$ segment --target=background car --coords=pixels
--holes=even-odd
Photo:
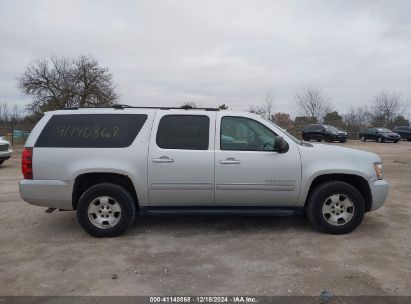
[[[334,141],[345,142],[348,137],[347,132],[342,131],[333,126],[321,124],[311,124],[304,127],[302,131],[302,136],[305,141],[309,141],[312,139],[316,140],[320,142],[323,140],[330,142]]]
[[[401,139],[401,136],[386,128],[381,128],[371,127],[359,133],[359,138],[363,141],[370,140],[374,140],[381,143],[387,141],[392,141],[396,143]]]
[[[409,126],[396,126],[395,128],[394,126],[393,132],[394,132],[400,135],[402,139],[407,139],[405,140],[411,141],[411,127]]]
[[[11,147],[10,142],[9,142],[2,137],[0,135],[0,166],[5,160],[9,159],[12,153],[12,150],[9,148]]]

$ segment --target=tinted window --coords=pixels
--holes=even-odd
[[[375,129],[374,128],[370,128],[365,131],[367,133],[375,133]]]
[[[276,137],[276,134],[264,125],[252,119],[241,117],[233,117],[227,116],[222,118],[221,122],[220,137],[220,150],[234,150],[257,151],[273,151]]]
[[[139,114],[71,114],[69,115],[54,115],[48,122],[42,131],[35,145],[37,147],[62,147],[85,148],[111,148],[126,147],[130,145],[136,137],[147,119],[147,115]]]
[[[201,150],[207,150],[209,143],[209,126],[210,122],[208,116],[198,115],[167,115],[162,117],[159,124],[156,141],[159,147],[165,149],[178,149]]]

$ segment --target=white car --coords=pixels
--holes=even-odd
[[[388,184],[383,178],[383,165],[378,155],[364,151],[330,145],[314,144],[299,141],[274,124],[253,113],[211,109],[173,108],[138,108],[118,105],[112,108],[74,108],[46,113],[29,135],[22,157],[22,167],[24,179],[20,181],[20,192],[23,199],[32,204],[65,210],[76,210],[79,223],[91,235],[101,237],[117,236],[125,232],[134,220],[137,213],[160,214],[218,214],[289,215],[305,212],[315,227],[322,231],[335,234],[347,233],[355,229],[361,222],[365,213],[380,208],[388,195]]]
[[[4,163],[3,162],[10,158],[13,151],[11,148],[10,142],[6,140],[2,137],[0,135],[0,165]]]

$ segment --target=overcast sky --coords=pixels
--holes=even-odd
[[[344,112],[351,106],[365,104],[382,89],[401,93],[403,100],[411,100],[411,1],[329,1],[237,1],[152,1],[0,1],[0,99],[23,106],[29,101],[16,88],[16,78],[34,58],[61,55],[73,57],[83,54],[92,55],[112,72],[120,96],[120,103],[135,105],[179,105],[189,100],[203,106],[216,106],[223,103],[234,109],[246,110],[252,104],[262,103],[266,91],[271,91],[275,99],[275,111],[284,111],[296,114],[294,95],[303,87],[309,85],[321,87],[338,111]]]

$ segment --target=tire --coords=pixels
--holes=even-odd
[[[400,141],[398,140],[394,140],[394,143],[398,143]]]
[[[366,140],[365,136],[361,136],[361,138],[360,138],[362,142],[366,142]]]
[[[317,142],[321,142],[323,140],[321,139],[317,139],[316,138]]]
[[[363,197],[357,189],[351,185],[347,183],[339,181],[331,181],[319,185],[313,190],[308,199],[306,211],[309,219],[315,228],[322,232],[333,234],[345,234],[351,232],[359,226],[363,219],[365,211],[365,206]],[[352,206],[347,208],[344,212],[345,207],[341,208],[341,204],[347,205],[351,204]],[[329,214],[323,214],[324,210],[330,210]],[[330,223],[337,218],[337,223]],[[347,220],[343,219],[344,214],[347,218]],[[334,204],[339,204],[339,208],[338,206]],[[335,208],[332,208],[333,204]]]
[[[339,140],[340,143],[345,143],[347,141],[345,140]]]
[[[91,187],[82,194],[77,205],[77,219],[82,228],[89,234],[95,237],[113,237],[121,235],[128,229],[135,219],[136,211],[136,202],[128,191],[124,188],[116,184],[110,183],[102,183]]]
[[[310,137],[308,135],[304,135],[306,136],[303,136],[303,140],[306,141],[310,141]]]
[[[0,160],[0,164],[1,166],[4,162],[4,160]]]
[[[381,137],[378,137],[377,141],[380,143],[384,143],[385,140]]]

